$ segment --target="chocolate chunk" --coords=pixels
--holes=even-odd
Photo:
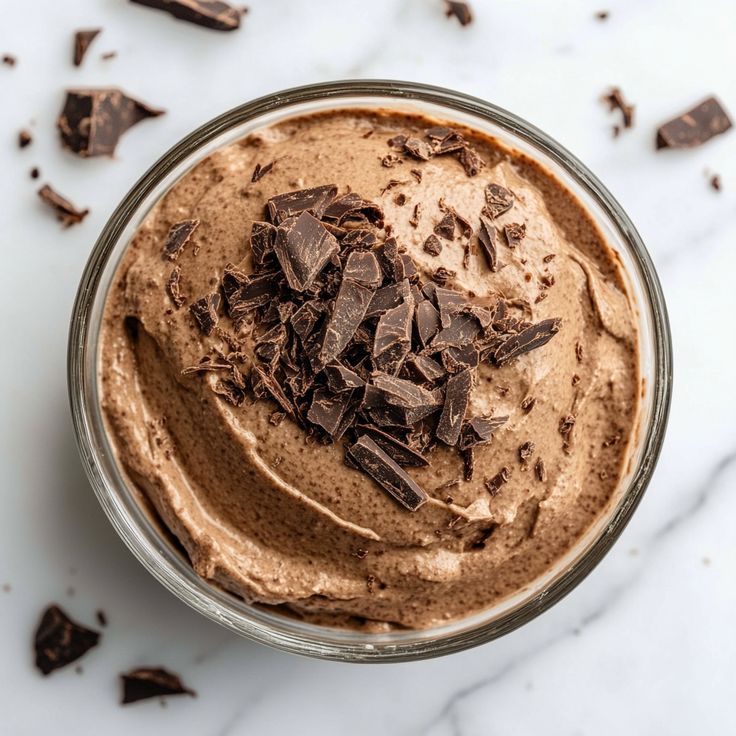
[[[439,236],[447,240],[452,241],[455,235],[455,219],[453,215],[448,212],[443,217],[434,227],[434,233]]]
[[[394,199],[394,203],[398,206],[403,206],[406,204],[407,198],[405,194],[404,193],[400,193],[396,195]]]
[[[27,130],[24,129],[19,132],[18,137],[18,145],[20,149],[24,148],[28,146],[32,143],[33,139],[31,133]]]
[[[460,348],[469,343],[472,343],[479,335],[481,329],[476,319],[470,315],[461,314],[454,317],[449,327],[442,329],[435,337],[432,341],[430,347],[433,352],[438,352],[450,347]]]
[[[120,676],[123,685],[122,704],[128,704],[142,700],[157,697],[186,694],[195,697],[196,692],[184,686],[179,676],[162,668],[137,668]]]
[[[542,459],[540,457],[535,464],[535,474],[538,480],[543,483],[547,481],[547,474],[545,465]]]
[[[222,0],[131,0],[131,2],[151,8],[167,12],[177,19],[189,22],[210,29],[220,31],[231,31],[239,28],[242,15],[248,11],[245,7],[237,8]]]
[[[303,342],[313,333],[316,326],[319,321],[325,313],[325,309],[312,302],[306,302],[291,315],[290,322],[293,329]]]
[[[327,378],[328,386],[331,392],[339,393],[356,389],[361,388],[365,385],[365,381],[354,371],[339,363],[333,363],[325,367],[324,371]]]
[[[515,223],[511,223],[504,226],[504,232],[507,244],[512,249],[517,247],[526,236],[526,224]]]
[[[494,351],[493,358],[497,365],[504,365],[520,355],[542,346],[551,340],[561,327],[561,319],[547,319],[522,330],[517,334],[510,336]]]
[[[434,282],[442,286],[445,285],[457,275],[455,271],[448,269],[444,267],[440,267],[434,271],[431,277]]]
[[[274,246],[276,235],[276,228],[269,223],[264,222],[254,221],[251,226],[250,244],[255,270],[261,270],[267,264],[273,260],[274,252]]]
[[[525,463],[533,454],[535,448],[535,444],[531,441],[527,441],[521,445],[518,449],[519,458],[522,463]]]
[[[469,145],[464,145],[457,154],[457,158],[463,167],[467,176],[471,177],[476,176],[485,165],[485,162],[479,154]]]
[[[216,394],[224,398],[229,403],[236,407],[241,406],[245,400],[245,390],[234,381],[230,379],[219,379],[214,385],[212,390]]]
[[[179,266],[175,266],[171,273],[167,282],[167,291],[172,301],[177,309],[181,307],[185,303],[185,299],[181,292],[180,282],[181,270]]]
[[[474,368],[478,366],[479,362],[479,355],[478,351],[473,344],[467,344],[457,347],[453,346],[445,348],[441,353],[442,362],[448,373],[455,374],[467,368]]]
[[[417,228],[419,223],[419,217],[421,210],[421,203],[415,203],[412,216],[409,220],[410,227]]]
[[[341,245],[343,248],[356,249],[369,248],[375,245],[377,241],[375,234],[369,230],[357,229],[355,230],[351,230],[342,238]]]
[[[34,637],[35,659],[35,666],[45,675],[76,661],[99,642],[100,634],[77,623],[70,619],[62,609],[56,605],[51,605],[43,613]]]
[[[349,278],[345,278],[341,283],[332,314],[327,323],[322,342],[318,355],[318,360],[320,367],[326,365],[339,356],[351,340],[364,318],[369,305],[374,294],[372,290]]]
[[[445,0],[446,6],[445,13],[447,17],[455,17],[463,27],[470,24],[473,20],[470,6],[465,2],[460,2],[453,0]]]
[[[410,298],[411,294],[411,287],[407,278],[398,283],[385,286],[376,290],[366,313],[366,318],[380,315],[393,308]]]
[[[221,299],[219,294],[215,292],[207,295],[197,300],[189,306],[190,312],[197,323],[201,331],[206,335],[210,336],[219,321],[218,310],[220,306]]]
[[[514,196],[511,191],[497,184],[491,183],[485,189],[486,209],[490,218],[494,219],[510,209],[514,203]]]
[[[395,374],[402,364],[404,359],[411,349],[412,323],[414,312],[414,306],[413,301],[408,300],[387,311],[380,317],[376,328],[373,346],[373,361],[376,368],[385,372]]]
[[[442,251],[442,245],[438,238],[434,234],[430,234],[425,241],[423,247],[424,251],[431,255],[435,256],[439,256]]]
[[[630,128],[633,126],[634,106],[625,102],[622,92],[619,87],[613,87],[610,91],[603,96],[603,100],[609,105],[609,111],[620,110],[622,117],[622,123],[624,128]]]
[[[478,236],[478,240],[481,245],[489,265],[490,270],[494,272],[498,270],[498,263],[496,243],[496,230],[492,221],[487,217],[481,214],[480,217],[480,226]]]
[[[357,425],[356,430],[362,435],[367,435],[397,463],[402,466],[417,467],[428,466],[429,462],[418,452],[392,435],[376,427],[369,425]]]
[[[13,67],[17,64],[17,59],[14,55],[6,53],[2,55],[2,63],[7,66]]]
[[[443,328],[449,327],[452,323],[453,317],[462,312],[462,307],[467,304],[462,294],[453,290],[437,287],[434,291],[434,298],[439,310],[441,324]]]
[[[40,169],[37,167],[33,167],[30,172],[30,177],[33,179],[38,179],[40,175]]]
[[[469,368],[449,377],[446,386],[445,400],[439,422],[435,433],[437,438],[446,444],[452,446],[457,445],[468,404],[473,381],[472,372]]]
[[[383,225],[384,217],[383,210],[376,204],[362,198],[354,192],[350,192],[334,200],[325,209],[323,215],[324,219],[334,220],[340,225],[348,221],[353,222],[371,223],[379,227]]]
[[[383,279],[383,275],[377,257],[373,252],[367,251],[351,251],[348,256],[343,272],[343,279],[351,279],[369,288],[375,289],[381,286]]]
[[[446,378],[447,372],[442,365],[430,357],[423,355],[411,354],[407,356],[404,366],[404,372],[411,376],[413,380],[423,383],[432,383]]]
[[[486,479],[484,483],[491,496],[495,496],[503,485],[508,482],[511,473],[507,467],[503,467],[496,475],[489,479]]]
[[[473,234],[473,230],[469,221],[461,215],[452,207],[446,204],[442,197],[439,201],[439,206],[442,211],[450,215],[453,219],[455,224],[464,238],[471,238]]]
[[[536,398],[531,396],[527,396],[521,401],[520,407],[524,413],[530,413],[534,407],[536,403]]]
[[[433,151],[431,147],[427,142],[415,137],[408,137],[404,144],[403,151],[418,160],[427,161],[433,156]]]
[[[334,199],[337,193],[337,187],[333,185],[325,185],[317,187],[280,194],[269,199],[267,205],[271,221],[279,225],[283,220],[308,212],[318,219],[322,217],[326,209]]]
[[[307,417],[309,421],[325,430],[326,434],[334,436],[339,427],[350,402],[350,393],[333,394],[324,389],[319,389],[314,393]]]
[[[271,303],[278,293],[278,276],[273,273],[266,273],[256,276],[246,276],[231,265],[227,265],[223,274],[222,283],[227,302],[229,316],[237,325],[253,310]]]
[[[485,417],[479,416],[471,419],[463,423],[461,430],[460,443],[460,449],[465,449],[479,445],[486,444],[492,440],[493,432],[503,426],[508,420],[509,416],[501,416],[497,417],[489,416]]]
[[[145,119],[162,115],[165,111],[152,108],[141,102],[128,96],[119,89],[82,89],[68,90],[64,107],[57,122],[63,146],[72,152],[83,157],[102,155],[112,156],[121,136],[130,128]]]
[[[421,183],[423,178],[423,174],[421,170],[417,169],[412,169],[411,168],[410,173],[418,183]],[[416,216],[416,212],[415,210],[415,214]]]
[[[366,396],[364,401],[369,408],[380,408],[381,402],[402,410],[392,414],[408,425],[412,425],[438,410],[442,405],[442,400],[440,396],[410,381],[381,373],[377,373],[372,378],[371,391],[366,390]]]
[[[258,162],[255,167],[251,178],[251,182],[254,183],[258,182],[261,178],[271,171],[275,163],[275,160],[268,163],[263,166]]]
[[[339,250],[338,242],[313,215],[306,211],[302,211],[301,215],[283,220],[277,230],[274,249],[289,286],[296,291],[302,292],[309,288],[317,275],[321,272],[328,262]],[[289,207],[301,206],[306,201],[302,199],[298,205],[291,203]],[[269,207],[276,198],[272,198],[269,202]]]
[[[102,29],[79,30],[74,35],[73,58],[74,66],[79,67],[81,64],[92,42]]]
[[[733,126],[728,114],[715,97],[710,97],[685,113],[661,125],[657,130],[656,145],[657,149],[668,148],[687,148],[699,146],[714,137],[727,131]]]
[[[44,185],[38,190],[38,194],[41,199],[55,210],[57,218],[66,228],[82,222],[89,212],[89,209],[79,210],[73,204],[56,192],[48,185]]]
[[[425,300],[416,307],[415,314],[415,319],[418,337],[423,346],[427,346],[440,329],[440,317],[439,313],[429,300]]]
[[[170,260],[176,260],[191,237],[194,232],[198,227],[201,222],[197,219],[189,219],[173,224],[169,229],[163,249],[164,256]]]
[[[421,507],[429,498],[423,490],[396,462],[369,437],[364,435],[359,438],[349,449],[349,454],[362,470],[408,510],[415,511]]]
[[[559,432],[567,442],[569,439],[575,424],[575,416],[568,414],[568,415],[561,417],[559,423],[558,428]]]

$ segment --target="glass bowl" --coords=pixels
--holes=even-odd
[[[119,535],[144,566],[173,593],[202,614],[241,635],[282,650],[320,658],[356,662],[414,661],[455,652],[492,640],[525,624],[560,600],[592,571],[618,538],[639,503],[653,473],[664,437],[671,396],[671,339],[664,299],[653,264],[637,231],[617,201],[582,163],[547,135],[516,116],[485,101],[453,91],[414,83],[379,80],[359,80],[310,85],[268,95],[222,114],[181,140],[145,173],[117,207],[98,238],[82,276],[71,319],[68,353],[68,382],[75,433],[85,470],[102,506]],[[574,193],[592,215],[613,250],[619,255],[639,315],[640,363],[644,391],[638,439],[629,462],[629,468],[608,508],[566,555],[528,587],[487,610],[431,629],[369,633],[313,625],[248,603],[204,581],[153,520],[123,479],[106,434],[98,396],[98,338],[107,290],[122,254],[135,231],[155,203],[185,172],[216,149],[241,138],[257,128],[294,116],[322,110],[352,107],[390,109],[419,113],[477,128],[540,162]]]

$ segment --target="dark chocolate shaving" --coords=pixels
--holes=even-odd
[[[489,265],[490,270],[494,272],[498,270],[498,262],[496,242],[496,229],[491,219],[481,214],[480,217],[480,226],[478,235],[478,239],[481,245]]]
[[[445,10],[446,17],[455,17],[462,26],[466,26],[472,23],[473,18],[470,6],[465,2],[459,2],[455,0],[445,0],[446,9]]]
[[[183,695],[196,696],[195,691],[185,686],[178,675],[162,668],[146,668],[135,669],[121,675],[123,690],[121,704],[128,704],[150,698],[177,695]]]
[[[545,465],[542,459],[538,457],[535,467],[535,474],[538,480],[543,483],[547,481],[547,473]]]
[[[164,11],[176,18],[206,28],[219,31],[232,31],[240,28],[241,16],[247,12],[247,8],[233,6],[223,0],[131,0],[131,2],[154,9]]]
[[[272,161],[262,166],[258,162],[255,167],[251,178],[251,182],[254,183],[258,182],[261,178],[271,171],[273,167],[276,162]]]
[[[513,249],[517,247],[526,236],[526,224],[515,223],[511,223],[504,226],[504,233],[508,247]]]
[[[506,339],[494,352],[493,358],[497,365],[504,365],[520,355],[542,346],[551,340],[561,327],[561,319],[547,319],[526,328]]]
[[[74,66],[79,67],[82,63],[85,56],[92,42],[101,31],[98,27],[97,29],[81,30],[77,31],[74,35],[73,56],[73,62]]]
[[[24,129],[19,132],[18,137],[18,148],[25,148],[31,144],[33,140],[31,133],[27,130]]]
[[[324,185],[307,189],[289,192],[275,196],[268,200],[267,206],[271,221],[279,225],[283,220],[308,212],[316,218],[320,219],[337,194],[337,187],[333,185]]]
[[[460,442],[460,449],[466,449],[491,442],[494,432],[505,424],[508,420],[509,416],[502,416],[496,417],[491,416],[487,417],[475,417],[463,423],[461,431]]]
[[[712,138],[725,132],[732,127],[732,122],[727,112],[715,97],[710,97],[690,110],[660,126],[657,131],[656,144],[657,149],[668,148],[689,148],[699,146]]]
[[[507,467],[503,467],[496,475],[489,479],[484,480],[486,488],[492,497],[496,495],[502,486],[507,483],[511,473]]]
[[[180,279],[181,273],[181,269],[179,266],[175,266],[171,273],[167,282],[167,291],[172,301],[177,309],[181,307],[185,303],[185,299],[181,292]]]
[[[511,191],[497,184],[492,183],[486,186],[485,193],[486,205],[485,209],[492,220],[509,210],[514,204],[514,196]]]
[[[43,185],[38,191],[39,197],[55,211],[57,218],[66,228],[82,222],[89,212],[89,209],[79,210],[73,204],[56,192],[48,185]]]
[[[169,229],[163,249],[163,253],[165,257],[172,261],[177,259],[195,231],[201,222],[197,219],[189,219],[173,224]]]
[[[377,369],[393,374],[397,373],[404,359],[411,349],[412,327],[412,322],[414,314],[414,304],[410,301],[404,301],[403,303],[387,311],[380,317],[376,328],[373,346],[373,363]]]
[[[191,304],[189,309],[199,328],[205,335],[211,335],[218,323],[219,319],[218,311],[220,306],[221,300],[220,295],[216,292],[207,295],[197,300]]]
[[[441,416],[436,431],[436,437],[449,446],[455,446],[458,442],[462,425],[469,402],[473,379],[471,369],[466,369],[452,376],[448,379],[445,391],[445,399]]]
[[[452,241],[455,235],[455,219],[453,215],[448,212],[443,217],[434,227],[434,233],[439,236],[447,240]]]
[[[100,636],[98,632],[87,628],[71,620],[63,610],[56,605],[51,605],[43,613],[34,637],[35,665],[45,676],[57,669],[64,667],[80,658],[90,649],[98,644]]]
[[[355,429],[361,435],[367,435],[396,462],[401,466],[418,467],[428,466],[430,462],[419,452],[390,434],[374,426],[364,424],[362,425],[357,425]]]
[[[613,87],[610,91],[603,96],[603,100],[608,104],[610,111],[619,110],[622,116],[622,124],[624,128],[630,128],[633,126],[634,112],[634,106],[625,102],[621,89],[617,87]]]

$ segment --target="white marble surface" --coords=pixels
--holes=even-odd
[[[243,734],[510,734],[723,734],[736,732],[736,543],[736,401],[733,390],[736,241],[736,130],[695,151],[654,153],[653,130],[660,120],[715,91],[736,114],[736,6],[732,0],[612,0],[600,3],[583,0],[474,0],[477,22],[465,30],[443,17],[439,0],[251,0],[252,11],[239,33],[212,33],[120,0],[40,0],[18,3],[2,1],[0,51],[18,54],[16,68],[0,67],[0,296],[3,335],[0,365],[0,583],[11,587],[0,591],[0,731],[4,734],[70,733]],[[630,213],[653,253],[668,299],[674,336],[676,388],[668,439],[653,482],[633,521],[614,550],[587,581],[550,612],[503,640],[446,659],[385,667],[336,665],[287,656],[238,638],[195,614],[157,584],[122,546],[99,508],[78,461],[67,408],[65,362],[67,324],[78,279],[96,235],[121,195],[166,148],[198,124],[244,100],[291,85],[348,77],[392,77],[447,85],[488,99],[524,116],[556,137],[598,173]],[[117,85],[170,112],[129,132],[114,161],[78,159],[60,150],[53,125],[67,85]],[[80,620],[91,623],[99,606],[110,615],[102,645],[82,659],[83,675],[70,668],[44,680],[32,667],[30,643],[38,612],[54,598]],[[162,664],[182,673],[200,697],[120,708],[116,673],[141,663]],[[83,225],[64,231],[42,209],[27,171],[33,166],[72,200],[93,210]],[[613,82],[637,105],[636,127],[612,141],[609,116],[597,97]],[[81,70],[69,63],[73,30],[96,25],[105,27]],[[23,125],[34,131],[34,145],[18,152],[14,136]],[[724,189],[719,194],[708,187],[704,169],[720,172]],[[605,24],[592,17],[602,5],[612,12]],[[106,49],[120,52],[112,61],[99,60]]]

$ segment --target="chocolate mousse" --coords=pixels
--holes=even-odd
[[[131,488],[207,581],[257,604],[316,623],[370,630],[430,627],[482,611],[525,589],[574,546],[592,522],[607,511],[625,472],[638,419],[639,385],[637,318],[618,261],[583,206],[542,166],[477,131],[411,114],[355,109],[290,118],[214,152],[183,176],[147,215],[125,252],[107,296],[99,356],[101,400],[110,441]]]

